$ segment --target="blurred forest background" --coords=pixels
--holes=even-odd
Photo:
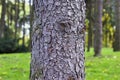
[[[31,31],[33,17],[32,2],[31,0],[0,0],[0,53],[13,52],[19,52],[30,51],[30,41],[31,35],[30,37]],[[102,14],[102,47],[108,47],[113,48],[114,51],[116,51],[120,50],[120,30],[119,26],[120,22],[119,14],[120,12],[118,8],[119,4],[115,3],[117,2],[113,0],[103,0],[103,3],[102,2],[101,7],[103,4]],[[94,0],[86,0],[86,18],[85,22],[86,28],[86,45],[87,49],[85,50],[89,51],[91,46],[92,48],[94,44],[94,40],[95,28],[95,21],[97,20],[96,16],[99,14],[96,14],[95,9],[98,8],[94,5],[97,4]],[[117,37],[116,39],[115,36],[116,38],[115,34],[116,32]]]
[[[85,68],[86,66],[86,74],[87,80],[119,80],[120,74],[120,69],[119,71],[120,63],[119,65],[120,51],[120,0],[103,0],[103,2],[98,4],[97,0],[85,0],[86,2],[86,19],[85,21],[86,31],[85,33],[86,37],[85,50],[86,62]],[[6,55],[0,55],[0,80],[28,80],[29,74],[29,69],[28,69],[30,62],[30,55],[31,54],[16,54],[22,52],[23,53],[25,52],[29,52],[28,53],[31,51],[31,33],[32,23],[34,19],[33,14],[34,10],[33,9],[32,0],[0,0],[0,54],[6,53]],[[98,58],[92,56],[102,55],[102,57]],[[101,34],[97,33],[96,28],[100,33],[101,31]],[[7,54],[8,53],[17,53],[11,55],[12,54]],[[95,23],[98,21],[100,23]],[[102,43],[99,43],[99,39],[100,41]]]
[[[30,51],[30,34],[31,32],[30,28],[32,21],[31,22],[32,15],[32,10],[31,12],[32,5],[31,7],[32,1],[26,0],[0,0],[0,53],[13,52],[19,52]]]

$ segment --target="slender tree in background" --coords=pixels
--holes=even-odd
[[[95,0],[95,19],[94,32],[94,56],[99,56],[101,54],[102,42],[102,14],[103,4],[103,0]]]
[[[92,32],[93,28],[93,0],[86,0],[86,3],[87,7],[86,5],[87,9],[87,19],[89,20],[88,31],[88,41],[87,45],[88,43],[87,48],[88,53],[90,50],[91,45],[92,47],[92,38],[93,30]]]
[[[32,31],[32,27],[33,17],[33,9],[32,0],[29,0],[29,4],[30,12],[30,31],[29,35],[30,39],[29,48],[31,51],[31,41],[32,43],[31,38],[32,34],[31,36]]]
[[[23,4],[22,6],[23,12],[23,20],[24,18],[23,22],[23,26],[25,26],[25,17],[26,13],[25,6],[25,0],[22,0]],[[26,30],[25,32],[25,27],[21,27],[23,28],[23,34],[22,41],[22,45],[25,46],[25,36]]]
[[[6,6],[8,8],[6,10],[7,14],[6,12],[7,16],[7,22],[8,28],[10,26],[9,22],[10,24],[10,10],[9,12],[10,8],[10,4],[9,2]]]
[[[18,7],[19,0],[15,0],[15,14],[14,21],[15,19],[14,23],[15,22],[14,28],[15,26],[15,41],[17,38],[17,30],[18,24],[19,12],[19,5]]]
[[[39,0],[33,0],[34,8],[34,22],[32,30],[32,53],[30,75],[30,80],[85,80],[84,71],[84,43],[85,45],[84,36],[84,30],[85,10],[85,4],[84,0]]]
[[[9,13],[10,17],[10,25],[14,24],[12,23],[13,19],[13,5],[14,4],[10,5],[10,15]]]
[[[6,0],[2,0],[1,3],[2,3],[2,7],[1,12],[3,13],[1,13],[0,26],[0,38],[3,38],[4,36],[5,23],[5,19],[6,7]]]
[[[115,18],[116,22],[115,23],[116,27],[115,31],[116,29],[114,37],[115,39],[114,38],[113,49],[115,51],[120,51],[120,0],[115,0],[118,2],[115,2]]]

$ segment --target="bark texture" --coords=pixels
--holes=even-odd
[[[34,8],[34,23],[32,29],[32,54],[31,63],[30,80],[83,80],[85,79],[84,70],[84,43],[85,45],[84,36],[84,30],[85,10],[85,4],[84,0],[33,0]]]
[[[113,45],[113,50],[116,51],[120,51],[120,1],[118,0],[117,0],[117,4],[115,1],[115,6],[116,4],[115,9],[115,18],[116,22],[114,23],[116,23],[116,27],[115,36],[114,35],[115,39]]]
[[[95,52],[94,56],[97,56],[101,54],[102,42],[102,14],[103,4],[103,0],[94,0],[96,1],[95,6],[95,20],[94,33],[94,52]]]

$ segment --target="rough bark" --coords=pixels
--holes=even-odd
[[[115,39],[113,45],[113,50],[116,51],[120,51],[120,1],[118,0],[117,0],[117,4],[115,1],[115,6],[116,4],[115,9],[115,17],[116,23],[115,21],[116,26],[115,37],[114,35]]]
[[[103,4],[103,0],[94,0],[96,1],[95,6],[95,20],[94,33],[94,56],[98,56],[101,55],[102,41],[102,12]]]
[[[85,45],[84,36],[84,30],[85,10],[85,4],[84,0],[39,0],[33,0],[34,8],[34,22],[32,30],[32,51],[30,75],[30,80],[83,80],[85,79],[84,66],[84,43]]]

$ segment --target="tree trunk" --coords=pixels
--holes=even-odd
[[[84,65],[84,43],[85,45],[84,36],[84,30],[85,10],[85,4],[84,0],[72,0],[74,1],[68,0],[33,0],[34,8],[34,22],[32,30],[32,55],[30,76],[30,80],[85,80]]]
[[[32,44],[31,38],[32,34],[31,36],[32,32],[32,24],[34,15],[33,14],[33,9],[32,0],[29,0],[29,4],[30,12],[30,30],[29,28],[30,32],[29,34],[30,38],[29,49],[31,52],[31,42]]]
[[[94,0],[96,1],[95,6],[95,20],[94,33],[94,52],[95,52],[94,56],[99,56],[101,54],[102,42],[102,12],[103,4],[103,0]]]
[[[23,22],[23,36],[22,41],[22,45],[25,46],[25,32],[26,34],[25,27],[25,20]],[[25,10],[25,0],[23,0],[23,6],[22,4],[23,12],[24,12],[23,15],[23,19],[25,19],[26,11]]]
[[[3,38],[4,37],[4,33],[5,23],[5,19],[6,7],[6,0],[2,0],[1,3],[2,1],[2,11],[1,12],[3,13],[1,13],[0,26],[0,38]]]
[[[92,3],[93,5],[93,1],[91,0],[87,0],[87,17],[89,21],[88,30],[88,43],[86,44],[88,44],[87,48],[87,52],[91,51],[90,50],[91,45],[92,47],[92,38],[93,30],[92,32],[93,26],[92,28],[93,24],[92,17],[93,10],[92,12],[93,7]]]
[[[19,1],[17,0],[15,0],[15,20],[14,18],[15,22],[14,20],[15,24],[14,26],[15,28],[15,41],[17,38],[17,31],[18,21],[19,15],[18,11],[19,7],[18,5]]]
[[[120,51],[120,21],[119,23],[120,19],[120,1],[118,0],[116,1],[118,2],[115,2],[116,7],[115,5],[116,10],[115,8],[115,14],[116,26],[115,37],[114,35],[115,39],[113,45],[113,50],[116,51]]]
[[[6,22],[8,27],[10,27],[10,13],[9,8],[10,10],[10,5],[7,5],[6,9],[7,7],[6,11],[7,15],[7,22]]]

